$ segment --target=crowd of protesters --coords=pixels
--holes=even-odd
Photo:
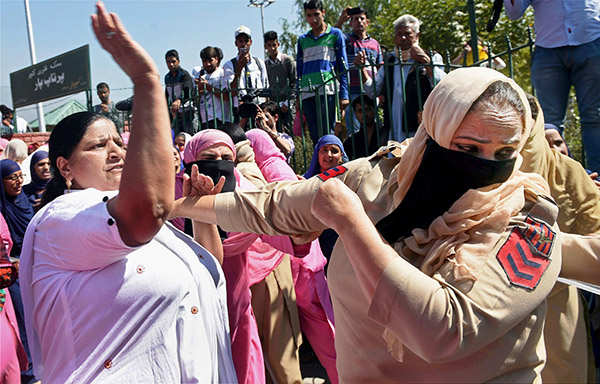
[[[392,25],[396,50],[384,55],[378,42],[368,35],[369,17],[362,7],[345,8],[334,27],[326,24],[321,0],[307,0],[303,11],[310,30],[298,38],[296,59],[280,52],[277,32],[264,33],[266,60],[251,54],[252,30],[242,25],[233,32],[238,55],[224,63],[221,47],[207,46],[200,51],[201,66],[185,71],[175,48],[165,52],[167,72],[162,85],[156,64],[100,1],[91,21],[95,37],[136,86],[133,98],[115,104],[108,83],[96,85],[101,103],[91,111],[68,115],[54,127],[47,145],[29,148],[21,139],[0,139],[0,239],[0,383],[175,382],[250,383],[302,383],[300,346],[309,345],[330,383],[463,382],[596,382],[594,352],[600,351],[597,297],[556,281],[561,277],[593,291],[600,275],[600,177],[570,158],[559,116],[545,124],[544,104],[498,71],[506,64],[497,56],[489,64],[443,72],[440,54],[428,55],[419,43],[421,21],[413,15],[400,15]],[[292,136],[307,134],[314,149],[307,171],[299,176],[289,164],[296,145]],[[2,105],[3,129],[14,132],[13,111]],[[454,62],[473,65],[472,49],[467,44]],[[511,1],[510,17],[529,3]],[[493,54],[480,44],[480,56]],[[347,21],[351,32],[341,31]]]

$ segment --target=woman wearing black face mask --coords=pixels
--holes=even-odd
[[[276,266],[278,251],[270,252],[271,248],[255,235],[238,233],[222,233],[223,245],[216,225],[193,220],[194,239],[206,247],[215,255],[219,254],[227,284],[227,300],[233,359],[239,383],[258,383],[265,382],[263,356],[255,317],[252,312],[250,286],[254,283],[250,258],[257,255],[269,254],[272,267]],[[223,131],[212,129],[205,129],[193,136],[184,151],[184,160],[187,174],[191,174],[191,183],[184,183],[184,196],[190,195],[201,196],[233,191],[239,185],[243,190],[249,183],[240,175],[235,174],[234,162],[236,158],[236,150],[232,139]],[[191,186],[197,190],[190,191]]]
[[[519,155],[534,124],[525,94],[515,83],[498,72],[483,68],[454,70],[436,86],[425,105],[422,125],[411,143],[379,152],[376,156],[348,163],[335,173],[328,172],[303,182],[271,184],[261,192],[225,194],[195,200],[193,205],[176,202],[177,213],[185,205],[187,216],[217,223],[225,229],[269,233],[304,234],[332,227],[341,235],[332,255],[329,280],[336,321],[337,367],[341,382],[376,382],[420,381],[473,382],[496,381],[539,382],[545,356],[542,334],[546,298],[559,275],[598,283],[599,272],[595,257],[584,258],[586,246],[599,246],[560,232],[555,224],[557,208],[548,196],[548,185],[540,176],[518,172],[522,160]],[[574,265],[585,264],[587,272]],[[386,156],[390,151],[398,157]]]

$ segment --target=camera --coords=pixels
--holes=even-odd
[[[360,7],[349,8],[347,12],[348,16],[352,16],[365,13],[367,12],[362,8],[359,6]]]
[[[248,90],[246,94],[240,96],[239,114],[240,118],[255,118],[258,112],[258,97],[270,98],[271,94],[270,90],[265,88],[266,89],[254,89]]]

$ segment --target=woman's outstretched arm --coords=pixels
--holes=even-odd
[[[164,223],[172,207],[174,196],[174,171],[172,165],[172,158],[170,128],[166,103],[155,64],[143,48],[131,38],[116,14],[107,12],[102,2],[97,2],[97,14],[92,15],[92,27],[101,46],[110,53],[115,61],[130,78],[134,85],[134,98],[132,132],[128,145],[128,153],[123,170],[118,196],[109,202],[108,207],[110,213],[115,217],[121,237],[126,244],[132,246],[144,244],[151,240]]]

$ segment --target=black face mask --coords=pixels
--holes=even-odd
[[[222,192],[231,192],[235,190],[236,184],[236,179],[234,173],[234,162],[227,160],[199,160],[185,165],[185,171],[189,176],[191,173],[192,165],[196,164],[200,173],[211,177],[215,185],[217,184],[221,176],[225,176],[226,180],[222,190]]]
[[[513,172],[516,158],[499,161],[488,160],[479,158],[464,152],[446,149],[440,146],[429,137],[421,163],[413,181],[406,195],[398,207],[390,214],[378,222],[376,226],[381,235],[392,245],[400,237],[410,236],[412,230],[416,228],[427,229],[433,220],[448,210],[452,204],[470,189],[475,189],[506,181]]]

